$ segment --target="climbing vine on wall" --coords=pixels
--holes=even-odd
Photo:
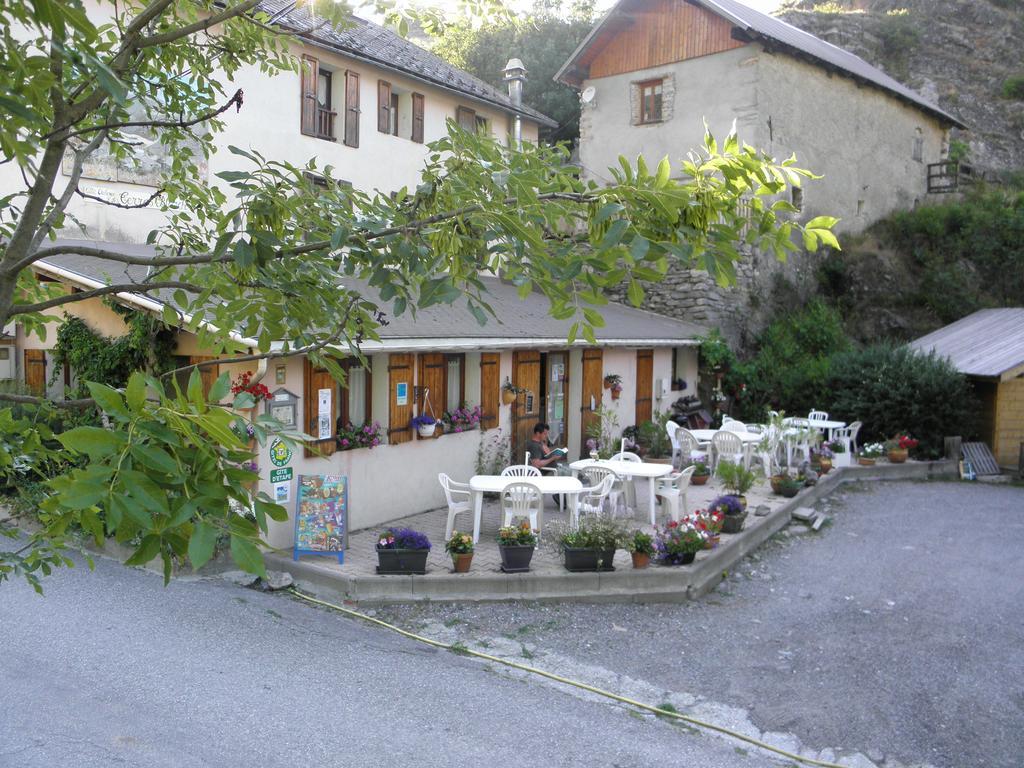
[[[78,317],[68,317],[58,330],[56,344],[53,350],[54,358],[70,367],[76,378],[75,392],[67,392],[70,397],[87,397],[89,394],[84,382],[93,381],[117,388],[124,387],[132,371],[141,369],[153,373],[161,373],[174,367],[174,332],[158,319],[110,302],[109,307],[123,318],[128,328],[127,334],[116,338],[101,336]],[[54,366],[51,383],[62,373],[62,366]]]

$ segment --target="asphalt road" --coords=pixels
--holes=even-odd
[[[803,749],[858,752],[886,765],[926,763],[944,768],[1021,768],[1024,756],[1024,488],[954,483],[890,483],[844,493],[832,507],[834,522],[818,534],[781,535],[743,563],[712,595],[684,605],[505,605],[390,608],[380,613],[410,626],[450,633],[448,638],[493,643],[493,637],[520,640],[536,664],[618,684],[670,692],[704,710],[742,721],[782,743],[798,743]]]
[[[536,681],[517,679],[490,669],[484,663],[434,649],[280,595],[268,595],[219,581],[181,581],[164,588],[158,576],[99,559],[94,573],[80,566],[47,579],[45,598],[19,582],[0,585],[0,764],[1,768],[145,766],[273,767],[324,766],[632,766],[643,764],[719,766],[733,768],[771,765],[767,760],[742,754],[729,742],[695,735],[656,719],[632,714],[623,707],[582,699]]]

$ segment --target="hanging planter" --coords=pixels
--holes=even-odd
[[[510,405],[517,399],[520,394],[525,394],[528,390],[515,386],[507,376],[506,380],[502,386],[502,390],[501,395],[503,404]]]
[[[423,398],[423,413],[411,419],[410,425],[416,429],[420,437],[427,438],[433,437],[438,426],[438,421],[433,412],[429,399],[429,389],[424,389]]]
[[[609,374],[604,377],[604,387],[611,390],[611,396],[614,401],[620,398],[623,388],[621,375],[616,374]]]

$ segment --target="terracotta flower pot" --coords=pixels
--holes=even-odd
[[[831,459],[822,458],[819,462],[821,474],[827,474],[831,470],[833,465]]]
[[[908,458],[908,449],[890,449],[887,454],[889,462],[897,464],[906,462]]]
[[[691,478],[691,485],[700,486],[704,485],[708,482],[710,475],[692,475]]]
[[[858,463],[863,466],[874,466],[876,462],[876,459],[871,457],[858,457]]]
[[[720,534],[712,534],[706,539],[704,549],[714,549],[719,545],[720,541]]]
[[[633,567],[635,569],[644,569],[648,567],[650,563],[650,557],[648,554],[637,552],[632,552],[631,555]]]
[[[471,564],[473,557],[473,552],[468,553],[461,553],[452,555],[453,564],[455,573],[467,573],[470,569]]]

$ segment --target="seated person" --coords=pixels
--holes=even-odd
[[[555,449],[548,443],[549,425],[543,422],[539,422],[534,426],[532,438],[527,444],[530,461],[530,465],[544,471],[547,467],[553,470],[558,474],[568,474],[569,470],[566,461],[566,449]]]

